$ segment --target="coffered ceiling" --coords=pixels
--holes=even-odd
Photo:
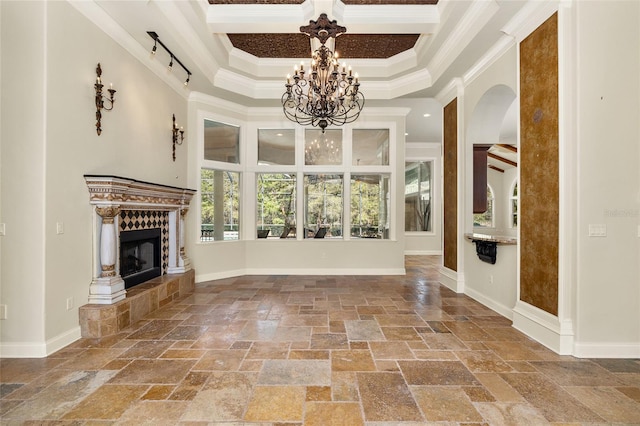
[[[246,106],[279,106],[286,76],[301,59],[310,57],[311,47],[308,37],[300,33],[300,28],[324,13],[348,30],[337,38],[335,49],[360,76],[361,90],[366,95],[366,106],[407,106],[411,108],[407,128],[409,142],[439,142],[441,138],[441,105],[433,99],[456,78],[464,78],[473,67],[481,63],[487,52],[512,44],[517,27],[543,2],[535,0],[206,0],[149,0],[145,1],[69,0],[72,5],[95,23],[169,84],[182,89],[186,74],[176,66],[171,76],[165,71],[170,57],[160,51],[153,58],[149,55],[153,42],[146,32],[154,30],[162,41],[192,73],[187,91],[199,92]]]

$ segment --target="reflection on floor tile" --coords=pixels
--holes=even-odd
[[[194,294],[166,306],[116,336],[100,340],[82,339],[44,359],[0,359],[0,424],[137,425],[187,425],[200,424],[232,426],[328,426],[529,425],[640,424],[640,359],[579,359],[557,355],[511,327],[510,321],[467,297],[453,292],[438,283],[439,256],[406,256],[407,276],[246,276],[199,283]]]

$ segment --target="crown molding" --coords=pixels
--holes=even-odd
[[[560,3],[567,3],[566,1],[552,0],[543,0],[539,1],[528,1],[524,7],[500,30],[505,34],[514,38],[518,43],[522,41],[544,22],[554,13],[558,10]]]
[[[472,3],[461,19],[455,31],[451,33],[441,47],[435,54],[426,67],[431,71],[434,80],[438,79],[462,52],[467,45],[474,39],[494,14],[499,10],[499,6],[495,0],[477,1]]]
[[[249,112],[250,108],[233,102],[229,101],[210,95],[199,92],[191,92],[189,98],[189,102],[197,103],[209,106],[219,110],[227,111],[242,116],[247,116]]]

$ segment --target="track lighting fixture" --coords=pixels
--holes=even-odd
[[[185,66],[166,46],[160,39],[157,33],[152,31],[148,31],[147,33],[154,41],[154,45],[151,51],[153,57],[156,53],[158,43],[167,53],[170,57],[170,61],[166,71],[172,72],[173,68],[174,60],[180,65],[187,74],[187,77],[184,83],[185,87],[188,86],[192,74]]]

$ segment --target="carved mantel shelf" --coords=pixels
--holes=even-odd
[[[169,262],[167,273],[183,273],[191,269],[190,261],[184,252],[184,217],[188,211],[190,201],[197,190],[168,186],[108,175],[84,175],[90,193],[90,204],[95,206],[93,247],[94,251],[94,277],[90,286],[89,303],[104,304],[113,304],[125,298],[126,293],[123,280],[119,273],[118,245],[119,241],[119,212],[123,210],[150,210],[167,212],[169,217]]]

